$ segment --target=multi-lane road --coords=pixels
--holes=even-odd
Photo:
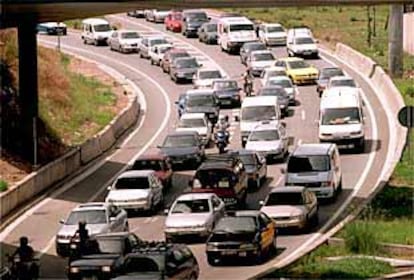
[[[110,51],[108,47],[98,47],[83,44],[79,33],[70,31],[68,35],[61,38],[62,51],[76,54],[112,68],[125,77],[138,93],[144,112],[136,129],[112,154],[82,174],[49,197],[41,201],[10,224],[0,235],[2,246],[1,254],[4,254],[16,246],[21,235],[27,235],[33,247],[42,254],[41,261],[41,278],[65,278],[64,270],[66,262],[55,254],[54,237],[59,228],[59,220],[63,219],[76,204],[89,201],[102,201],[106,193],[106,188],[118,173],[134,158],[158,146],[167,133],[173,131],[177,118],[174,100],[193,85],[176,85],[159,67],[151,66],[149,60],[140,59],[136,54],[124,54]],[[201,270],[200,279],[246,279],[270,267],[292,258],[322,235],[319,230],[324,230],[333,225],[336,215],[352,196],[356,196],[371,189],[376,185],[384,167],[389,143],[389,128],[385,113],[372,88],[351,69],[344,69],[355,78],[364,92],[366,121],[367,128],[366,133],[367,144],[363,154],[341,153],[344,190],[335,204],[323,205],[320,209],[320,226],[308,234],[282,235],[278,237],[279,254],[264,264],[257,266],[227,267],[212,267],[207,264],[204,244],[192,244],[191,247],[199,262]],[[245,70],[238,56],[221,52],[218,46],[203,44],[194,39],[187,39],[179,34],[165,33],[163,25],[150,24],[142,20],[127,17],[123,15],[114,15],[107,17],[112,21],[121,24],[123,28],[135,29],[147,34],[155,32],[166,34],[175,46],[186,49],[204,65],[219,68],[230,77],[239,78]],[[289,135],[293,138],[291,150],[297,143],[318,142],[316,121],[320,102],[314,86],[300,86],[297,105],[291,108],[289,116],[284,119]],[[130,229],[143,239],[163,239],[164,216],[160,213],[151,217],[131,217],[129,221]],[[265,185],[256,192],[248,193],[248,208],[257,209],[260,201],[267,193],[270,187],[277,187],[283,185],[283,177],[280,171],[283,163],[269,166],[268,172],[269,178]],[[175,172],[172,190],[167,194],[166,207],[186,188],[193,171]],[[240,134],[237,122],[232,122],[231,131],[231,146],[235,148],[240,146]],[[321,68],[332,64],[334,60],[325,55],[320,59],[310,61],[317,67]],[[56,37],[39,36],[40,43],[50,47],[56,47]],[[285,48],[272,48],[278,58],[286,56]],[[231,117],[239,113],[237,109],[231,109],[220,112]]]

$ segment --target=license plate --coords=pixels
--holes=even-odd
[[[246,257],[247,255],[247,253],[245,252],[240,252],[237,254],[241,257]]]
[[[277,227],[279,227],[283,228],[288,227],[288,224],[284,223],[277,223]]]
[[[234,255],[237,253],[234,251],[223,251],[222,250],[221,255]]]
[[[231,104],[231,101],[229,100],[222,100],[221,103],[227,105]]]

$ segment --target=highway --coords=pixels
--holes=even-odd
[[[18,238],[22,235],[27,235],[32,246],[41,253],[41,278],[64,278],[65,261],[55,254],[54,237],[59,228],[59,220],[63,219],[76,204],[88,201],[102,201],[106,194],[106,188],[114,178],[133,158],[150,150],[154,151],[156,146],[160,144],[167,133],[174,131],[177,115],[174,101],[192,85],[176,85],[158,66],[151,66],[149,60],[140,59],[137,54],[123,54],[110,51],[108,47],[97,47],[83,44],[79,33],[70,31],[68,35],[61,38],[62,50],[82,56],[113,68],[141,90],[140,99],[144,106],[144,113],[135,131],[110,156],[91,171],[84,174],[66,186],[65,191],[56,194],[42,201],[22,215],[7,227],[0,235],[3,255],[18,244]],[[341,154],[341,162],[343,173],[343,192],[334,204],[322,205],[320,209],[320,227],[329,222],[355,189],[354,196],[367,191],[375,186],[384,166],[390,135],[385,113],[371,87],[351,70],[346,69],[356,80],[365,93],[366,134],[367,144],[364,154],[356,154],[345,152]],[[205,66],[219,67],[230,77],[239,77],[245,70],[238,56],[221,52],[218,46],[199,43],[196,39],[186,39],[180,34],[166,33],[163,25],[157,25],[122,15],[114,15],[107,17],[112,21],[121,24],[123,28],[134,29],[147,33],[160,32],[167,34],[176,47],[185,48]],[[293,257],[310,242],[319,237],[318,229],[314,229],[314,233],[304,234],[280,235],[278,239],[279,254],[260,266],[220,267],[212,267],[207,264],[204,251],[204,244],[192,244],[191,248],[197,257],[201,270],[200,279],[246,279],[278,263],[283,259]],[[316,122],[319,105],[316,86],[299,86],[298,103],[284,120],[289,134],[292,138],[291,150],[295,144],[317,142],[317,127]],[[131,217],[129,221],[130,230],[143,239],[163,239],[164,217],[161,210],[157,216]],[[281,163],[268,166],[268,182],[257,192],[248,193],[248,209],[258,209],[260,199],[264,198],[270,187],[283,186],[283,177],[280,170],[285,164]],[[185,188],[194,171],[181,171],[174,174],[173,187],[166,197],[166,208]],[[240,146],[238,122],[233,121],[231,128],[231,146],[235,148]],[[56,37],[39,36],[40,43],[52,47],[56,46]],[[319,69],[332,63],[326,58],[310,61]],[[239,112],[236,108],[221,111],[232,119]],[[286,56],[285,48],[272,48],[278,58]],[[217,148],[211,148],[209,152],[215,152]]]

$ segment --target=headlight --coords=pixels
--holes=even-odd
[[[247,243],[249,244],[242,244],[240,245],[240,249],[248,250],[252,250],[256,249],[256,245],[251,243]]]
[[[329,133],[321,133],[321,136],[326,137],[330,137],[334,135],[330,133]]]
[[[206,250],[214,250],[217,248],[215,246],[211,244],[207,244],[206,246]]]
[[[101,268],[102,272],[110,272],[111,271],[111,267],[109,266],[104,266]]]
[[[291,218],[299,220],[304,220],[305,219],[305,215],[301,214],[301,215],[294,216]]]
[[[77,249],[77,247],[78,247],[76,243],[71,243],[70,246],[71,249]]]
[[[363,132],[360,130],[357,131],[349,133],[352,135],[359,135]]]
[[[332,187],[333,186],[333,182],[329,181],[327,182],[322,182],[321,185],[322,189],[324,187]]]
[[[71,273],[79,273],[79,268],[77,267],[71,267],[70,270]]]

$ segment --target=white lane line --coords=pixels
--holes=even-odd
[[[306,115],[305,110],[302,110],[301,113],[301,119],[304,120],[306,119]]]
[[[145,224],[146,222],[146,224],[150,222],[152,217],[149,217],[145,219],[144,222]]]
[[[297,145],[301,145],[302,143],[302,139],[298,139],[297,144]]]

